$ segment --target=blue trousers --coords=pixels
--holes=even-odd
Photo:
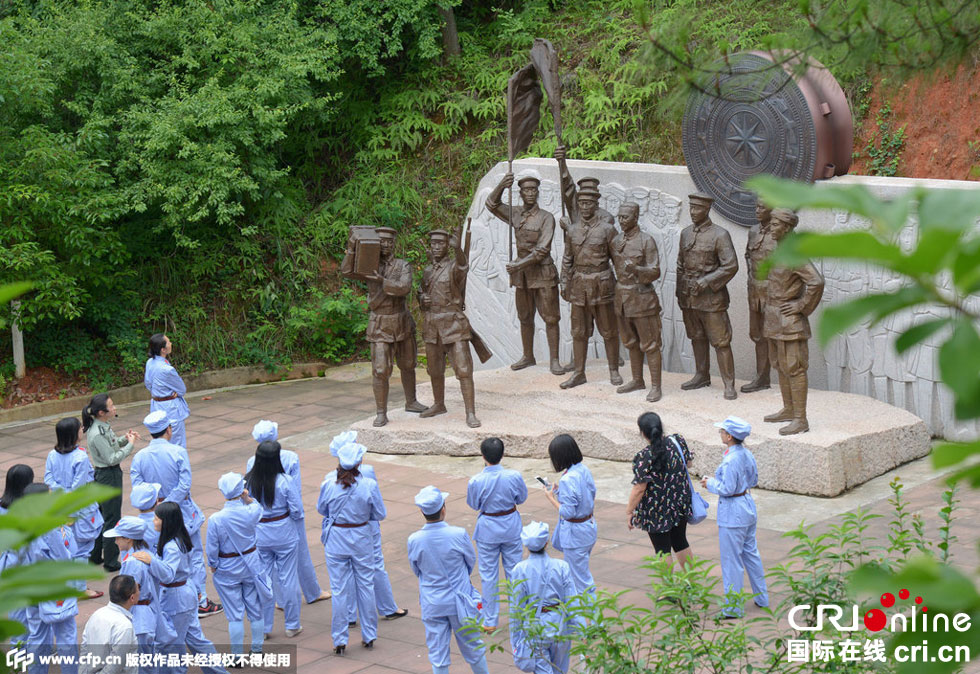
[[[60,671],[66,674],[77,674],[78,670],[77,659],[78,655],[76,617],[72,617],[53,623],[48,623],[38,620],[31,635],[28,637],[27,650],[35,654],[35,659],[28,669],[29,674],[46,674],[49,668],[47,664],[40,664],[40,656],[53,654],[56,650],[60,656],[74,656],[70,664],[60,664]]]
[[[206,590],[207,574],[205,560],[205,555],[200,530],[199,530],[190,535],[193,547],[190,555],[191,569],[190,580],[196,590],[199,600],[206,595]]]
[[[284,609],[286,629],[298,629],[300,625],[300,591],[298,579],[296,557],[298,549],[298,545],[295,540],[283,541],[282,546],[274,548],[258,548],[262,566],[267,569],[270,576],[278,580],[281,594],[279,598],[280,606]],[[274,623],[274,602],[270,601],[265,607],[263,619],[266,630],[271,630]]]
[[[720,558],[722,569],[723,584],[725,592],[741,592],[743,587],[744,573],[748,572],[751,588],[756,595],[755,603],[760,606],[769,606],[769,601],[764,568],[758,551],[756,537],[756,524],[743,527],[719,527]],[[725,615],[743,615],[743,606],[739,605],[724,609]]]
[[[481,580],[481,592],[483,600],[483,610],[482,614],[485,626],[494,627],[498,625],[499,601],[499,568],[502,559],[505,576],[508,580],[514,567],[523,557],[523,547],[520,540],[501,543],[483,543],[477,540],[478,563]]]
[[[176,642],[164,649],[165,652],[185,653],[185,649],[192,654],[201,653],[215,653],[216,651],[212,643],[202,633],[196,607],[189,611],[178,613],[171,616],[172,624],[177,636]],[[228,674],[224,667],[202,667],[201,670],[207,674]],[[182,674],[186,673],[186,667],[171,668],[174,674]]]
[[[299,586],[305,601],[310,603],[316,600],[322,592],[310,554],[305,525],[305,517],[297,520],[292,520],[296,528],[298,541],[297,558],[297,570]],[[277,592],[276,596],[277,600],[279,596]]]
[[[171,429],[172,433],[170,441],[173,444],[178,445],[187,450],[186,434],[184,420],[179,421],[171,421]]]
[[[356,604],[361,623],[361,634],[363,642],[369,642],[377,638],[377,629],[378,617],[376,607],[374,579],[375,575],[373,550],[363,551],[331,551],[329,545],[325,547],[325,556],[331,584],[332,602],[331,630],[334,646],[346,645],[348,641],[348,620]]]
[[[225,615],[229,623],[229,634],[232,653],[242,653],[244,644],[244,618],[247,613],[251,628],[251,652],[261,652],[265,631],[272,628],[264,624],[264,611],[266,602],[262,600],[256,586],[257,581],[252,577],[239,578],[219,571],[212,575],[212,581],[223,605]]]
[[[586,547],[576,548],[564,548],[563,553],[564,559],[569,565],[575,590],[577,594],[586,592],[595,595],[595,586],[593,577],[589,568],[589,561],[593,544]]]
[[[373,549],[374,584],[375,602],[378,614],[383,617],[396,612],[400,609],[395,600],[390,580],[386,570],[379,527],[374,532]],[[357,618],[356,606],[351,606],[348,622],[354,622]],[[373,526],[377,523],[372,523],[368,526]]]
[[[485,650],[482,640],[470,634],[461,633],[462,624],[457,615],[453,614],[449,616],[429,617],[422,620],[424,628],[429,659],[434,669],[439,668],[448,668],[450,664],[450,639],[454,634],[457,645],[464,660],[472,666],[484,662],[485,668]]]

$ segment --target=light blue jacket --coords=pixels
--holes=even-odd
[[[191,573],[191,564],[190,555],[194,551],[182,552],[176,540],[170,540],[165,544],[161,560],[162,564],[156,569],[151,566],[151,572],[161,585],[160,607],[171,616],[196,610],[198,605],[197,590],[190,577]],[[178,587],[163,587],[162,584],[171,584],[184,582]]]
[[[46,460],[44,482],[53,490],[72,491],[94,480],[94,469],[86,452],[82,448],[78,447],[65,455],[51,449]],[[97,539],[102,529],[104,522],[98,503],[94,503],[73,514],[75,521],[72,526],[76,541],[83,542]]]
[[[262,505],[254,500],[247,505],[237,498],[232,500],[226,500],[222,509],[209,517],[205,549],[208,566],[221,574],[236,578],[253,575],[253,571],[249,564],[253,559],[258,560],[258,552],[254,551],[244,556],[220,557],[220,553],[243,553],[257,546],[257,533],[258,521],[263,515]]]
[[[148,445],[137,453],[132,462],[130,471],[132,486],[144,483],[157,483],[161,485],[159,495],[165,501],[177,503],[181,509],[184,519],[184,524],[190,534],[194,534],[203,525],[203,513],[190,496],[192,479],[189,458],[185,448],[175,445],[162,438],[152,439]]]
[[[186,393],[186,386],[172,365],[163,356],[155,356],[146,361],[145,369],[144,384],[153,398],[165,398],[176,392],[178,396],[172,400],[162,401],[151,400],[150,411],[164,410],[170,419],[175,422],[186,419],[189,415],[189,408],[183,397]]]
[[[597,537],[597,524],[594,516],[583,522],[570,522],[566,520],[583,518],[593,514],[596,491],[594,480],[591,473],[582,461],[569,467],[560,480],[556,496],[560,504],[559,520],[552,538],[554,549],[559,550],[589,547],[595,544]]]
[[[292,486],[297,495],[300,505],[299,511],[302,518],[304,515],[302,504],[302,491],[300,465],[298,454],[290,450],[280,449],[280,461],[284,471],[290,478],[292,482]],[[254,455],[248,459],[246,467],[246,474],[251,471],[255,461]]]
[[[476,556],[470,535],[463,528],[451,526],[444,522],[425,523],[422,529],[412,534],[407,543],[409,561],[413,572],[419,578],[419,591],[422,620],[455,614],[461,619],[475,617],[481,607],[479,595],[470,581],[470,574],[476,562]]]
[[[527,497],[527,489],[523,479],[518,471],[502,468],[499,464],[486,466],[483,471],[469,480],[467,491],[467,505],[481,514],[478,518],[474,530],[473,538],[479,543],[496,544],[520,540],[522,521],[518,511],[502,516],[487,516],[482,513],[498,513],[511,509],[525,502]]]
[[[258,523],[256,541],[259,548],[274,548],[282,546],[288,547],[297,544],[297,530],[291,520],[297,520],[302,518],[302,507],[300,499],[293,487],[290,477],[283,472],[276,476],[274,499],[271,505],[260,503],[262,510],[262,518],[273,518],[288,513],[288,517],[271,522]]]
[[[751,452],[740,444],[729,447],[713,478],[707,480],[706,487],[708,491],[719,495],[717,522],[719,527],[740,527],[754,525],[757,521],[756,505],[750,493],[735,497],[731,495],[746,492],[758,484],[758,475],[756,462]]]
[[[321,538],[327,552],[338,554],[346,554],[353,550],[369,552],[374,550],[373,531],[370,522],[382,520],[388,515],[376,481],[359,474],[352,486],[347,488],[337,482],[337,471],[331,471],[322,482],[316,510],[323,516]],[[352,527],[333,527],[334,523],[351,524],[370,523],[366,526]]]

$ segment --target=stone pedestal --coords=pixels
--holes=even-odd
[[[540,365],[516,373],[506,368],[475,373],[477,412],[482,428],[467,428],[458,383],[450,377],[446,383],[447,414],[425,419],[397,408],[389,411],[389,425],[374,429],[372,416],[351,426],[371,452],[401,454],[479,455],[479,445],[484,437],[497,436],[503,440],[509,457],[547,457],[547,445],[556,434],[567,433],[575,438],[586,457],[629,461],[642,446],[635,419],[644,411],[654,411],[662,417],[666,432],[683,434],[694,454],[693,472],[700,475],[712,474],[722,458],[722,445],[713,423],[733,414],[750,421],[754,430],[746,443],[757,459],[761,489],[831,497],[930,452],[930,437],[924,422],[909,412],[865,396],[811,389],[808,404],[809,433],[783,437],[777,433],[782,424],[763,423],[763,417],[782,408],[778,388],[751,394],[740,394],[736,401],[723,400],[721,379],[713,378],[713,387],[683,392],[679,386],[689,375],[664,372],[663,379],[664,398],[656,403],[645,402],[646,390],[617,395],[603,364],[597,362],[587,369],[588,383],[564,392],[557,387],[564,377],[556,377]],[[431,402],[431,388],[420,378],[418,396],[422,402]]]

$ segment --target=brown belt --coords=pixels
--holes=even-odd
[[[259,521],[259,523],[268,523],[283,520],[289,516],[289,510],[281,515],[272,517],[262,518]]]
[[[151,396],[153,401],[162,402],[169,401],[174,399],[178,397],[178,393],[174,392],[168,396],[164,397],[159,397]]]
[[[593,513],[591,513],[585,517],[579,518],[567,518],[565,521],[572,523],[581,523],[587,521],[593,517]]]
[[[748,492],[747,490],[742,492],[730,495],[728,498],[732,498],[739,497],[746,495]]]
[[[479,514],[492,517],[499,517],[508,515],[513,513],[517,511],[516,505],[504,511],[496,512],[492,513],[488,512],[482,512]]]
[[[180,587],[186,585],[187,581],[185,580],[179,582],[173,583],[161,583],[161,587],[171,588],[175,588]]]
[[[557,610],[560,606],[560,604],[555,604],[551,605],[547,605],[542,607],[541,610],[542,613],[546,613],[551,612]]]
[[[152,600],[153,599],[144,599],[136,602],[135,606],[136,605],[146,606],[151,604]]]
[[[336,521],[333,525],[334,527],[345,528],[357,528],[365,526],[369,523],[368,522],[356,523],[336,523]]]
[[[238,552],[230,553],[218,553],[219,558],[232,558],[249,554],[256,550],[256,546],[252,546],[252,547],[239,554]]]

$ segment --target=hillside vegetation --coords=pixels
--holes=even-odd
[[[507,155],[504,92],[509,75],[525,63],[534,36],[551,38],[563,63],[565,141],[573,158],[682,164],[680,121],[686,90],[682,68],[656,51],[639,25],[631,3],[618,0],[463,2],[420,0],[255,0],[169,1],[129,0],[0,2],[0,238],[0,280],[33,279],[38,288],[22,302],[28,365],[49,365],[101,388],[141,380],[146,335],[166,329],[183,372],[261,362],[273,366],[304,359],[343,360],[360,355],[366,317],[360,288],[339,278],[336,266],[351,224],[391,225],[400,231],[399,252],[421,267],[425,232],[459,222],[480,176]],[[809,27],[793,0],[655,0],[642,17],[653,26],[683,33],[692,58],[722,51],[768,47],[774,39],[803,42]],[[870,73],[819,51],[855,102],[868,95]],[[454,3],[461,56],[444,56],[441,10]],[[0,386],[12,374],[7,313],[0,321]],[[556,143],[545,114],[529,154],[550,156]]]

